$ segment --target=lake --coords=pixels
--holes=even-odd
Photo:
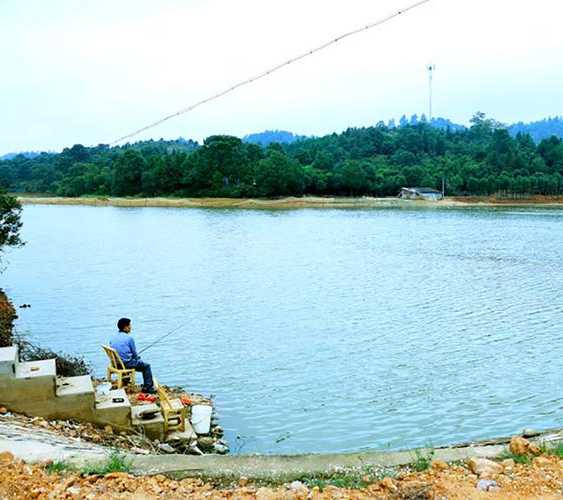
[[[143,355],[162,383],[183,385],[191,391],[215,395],[218,414],[233,452],[294,453],[390,449],[441,444],[512,434],[525,428],[563,427],[563,209],[452,209],[306,210],[280,211],[27,205],[23,210],[25,247],[5,252],[2,285],[17,306],[28,302],[33,307],[19,310],[18,331],[52,349],[85,355],[101,377],[107,363],[100,347],[112,334],[119,316],[131,317],[138,349],[181,325],[180,329]]]

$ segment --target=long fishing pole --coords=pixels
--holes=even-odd
[[[363,26],[333,38],[326,42],[288,60],[270,68],[243,81],[238,82],[230,87],[211,96],[197,102],[185,108],[170,114],[156,121],[123,136],[111,142],[110,145],[112,146],[122,141],[133,137],[143,132],[153,128],[171,119],[189,112],[200,106],[208,103],[234,91],[240,87],[248,85],[256,81],[267,77],[271,74],[287,66],[310,56],[331,46],[349,37],[353,36],[384,24],[401,15],[430,2],[432,0],[418,0],[418,1],[404,8],[398,10],[391,14],[386,16],[379,20]]]
[[[138,352],[139,355],[155,345],[161,342],[162,340],[171,335],[185,326],[184,322],[177,327],[164,335],[160,337],[150,344]]]

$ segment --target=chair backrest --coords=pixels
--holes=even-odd
[[[106,345],[102,345],[102,348],[108,357],[110,361],[110,365],[114,368],[120,370],[125,370],[126,368],[121,358],[116,350]]]
[[[169,397],[165,389],[158,383],[157,379],[153,377],[153,381],[159,397],[160,403],[168,408],[172,407]]]

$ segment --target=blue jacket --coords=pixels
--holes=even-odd
[[[110,340],[110,346],[115,350],[116,350],[124,363],[127,366],[132,363],[136,363],[139,359],[139,356],[137,354],[135,343],[131,335],[121,331],[118,331]]]

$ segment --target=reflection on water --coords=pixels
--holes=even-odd
[[[163,383],[184,385],[191,390],[215,394],[221,421],[234,448],[244,452],[340,451],[436,444],[506,434],[528,427],[543,428],[562,426],[563,286],[563,212],[544,210],[479,210],[425,211],[393,210],[343,211],[332,210],[266,211],[48,206],[25,206],[24,214],[26,247],[10,252],[3,285],[16,303],[32,303],[32,309],[20,309],[19,330],[56,349],[87,354],[101,376],[106,363],[99,345],[112,333],[117,317],[131,316],[139,348],[182,324],[181,329],[145,354]]]

